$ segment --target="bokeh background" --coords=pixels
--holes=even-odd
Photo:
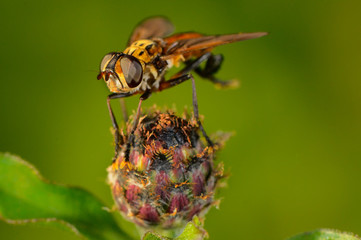
[[[201,114],[205,116],[204,125],[209,133],[219,130],[232,131],[237,133],[218,156],[231,174],[227,187],[219,193],[223,199],[219,210],[212,209],[205,220],[211,239],[284,239],[297,233],[327,227],[361,234],[361,13],[361,1],[341,0],[226,1],[191,0],[173,1],[34,1],[20,0],[0,2],[1,41],[0,48],[1,79],[0,84],[0,151],[17,154],[35,165],[46,178],[56,182],[84,187],[111,206],[112,200],[106,181],[106,169],[113,155],[111,124],[106,105],[107,90],[104,83],[96,80],[100,59],[108,52],[123,49],[134,26],[143,18],[156,15],[164,15],[170,18],[178,31],[197,31],[209,34],[232,33],[242,31],[270,31],[270,36],[219,47],[214,52],[224,54],[226,60],[217,76],[224,79],[239,78],[243,85],[235,90],[218,90],[208,81],[196,79]],[[31,226],[11,226],[0,221],[0,239],[78,239],[71,234],[55,229]],[[176,106],[180,112],[184,106],[191,106],[191,83],[187,82],[178,87],[152,96],[144,105]],[[128,109],[135,109],[139,97],[127,98]],[[132,225],[119,219],[129,232],[135,231]]]

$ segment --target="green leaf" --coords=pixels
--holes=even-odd
[[[311,232],[308,232],[297,235],[288,239],[289,240],[361,240],[358,237],[350,233],[343,233],[339,231],[335,230],[325,229],[322,229]]]
[[[178,236],[174,238],[170,238],[162,236],[160,234],[153,232],[148,232],[144,235],[143,240],[194,240],[201,240],[208,237],[208,233],[203,229],[203,225],[199,219],[198,217],[194,217],[192,221],[187,224],[182,233]]]
[[[79,188],[66,186],[50,183],[42,178],[37,170],[30,164],[16,156],[5,153],[0,153],[0,218],[5,221],[11,224],[20,224],[35,223],[39,225],[56,226],[73,232],[84,239],[89,239],[110,240],[115,239],[119,240],[126,239],[130,239],[118,226],[111,214],[103,209],[103,205],[98,199],[88,192]]]
[[[173,238],[169,238],[159,235],[158,233],[152,232],[148,232],[144,235],[143,240],[170,240]]]

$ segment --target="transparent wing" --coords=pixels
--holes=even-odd
[[[153,17],[144,20],[140,23],[138,25],[134,30],[128,42],[128,46],[135,41],[142,39],[149,39],[153,38],[158,37],[162,38],[172,33],[174,29],[174,27],[172,23],[167,19],[163,17]]]
[[[200,50],[211,49],[217,46],[234,42],[240,41],[257,38],[264,36],[268,34],[267,32],[256,32],[254,33],[242,33],[223,35],[217,35],[205,36],[198,33],[187,33],[177,34],[164,39],[168,46],[165,50],[165,55],[174,55],[187,53]],[[164,57],[167,58],[167,56]]]

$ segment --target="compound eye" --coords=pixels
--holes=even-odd
[[[141,83],[142,79],[143,71],[142,66],[138,60],[134,57],[130,56],[125,56],[121,58],[120,63],[123,73],[125,79],[127,83],[130,88],[134,88],[138,86]]]
[[[116,53],[112,52],[110,53],[109,53],[103,57],[103,58],[100,65],[100,71],[103,71],[101,72],[105,71],[106,68],[109,63],[115,54]]]

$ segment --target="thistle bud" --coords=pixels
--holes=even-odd
[[[132,127],[130,122],[127,126],[127,134],[123,134],[119,153],[108,170],[108,178],[117,207],[124,217],[142,227],[148,228],[156,225],[164,229],[182,227],[196,215],[203,216],[211,206],[215,204],[214,194],[220,180],[223,176],[223,165],[219,164],[215,167],[214,158],[217,147],[207,147],[200,136],[199,127],[195,119],[185,116],[181,118],[168,111],[164,113],[153,111],[142,117],[133,136],[129,137]],[[215,146],[221,146],[225,140],[223,139],[216,142]]]

